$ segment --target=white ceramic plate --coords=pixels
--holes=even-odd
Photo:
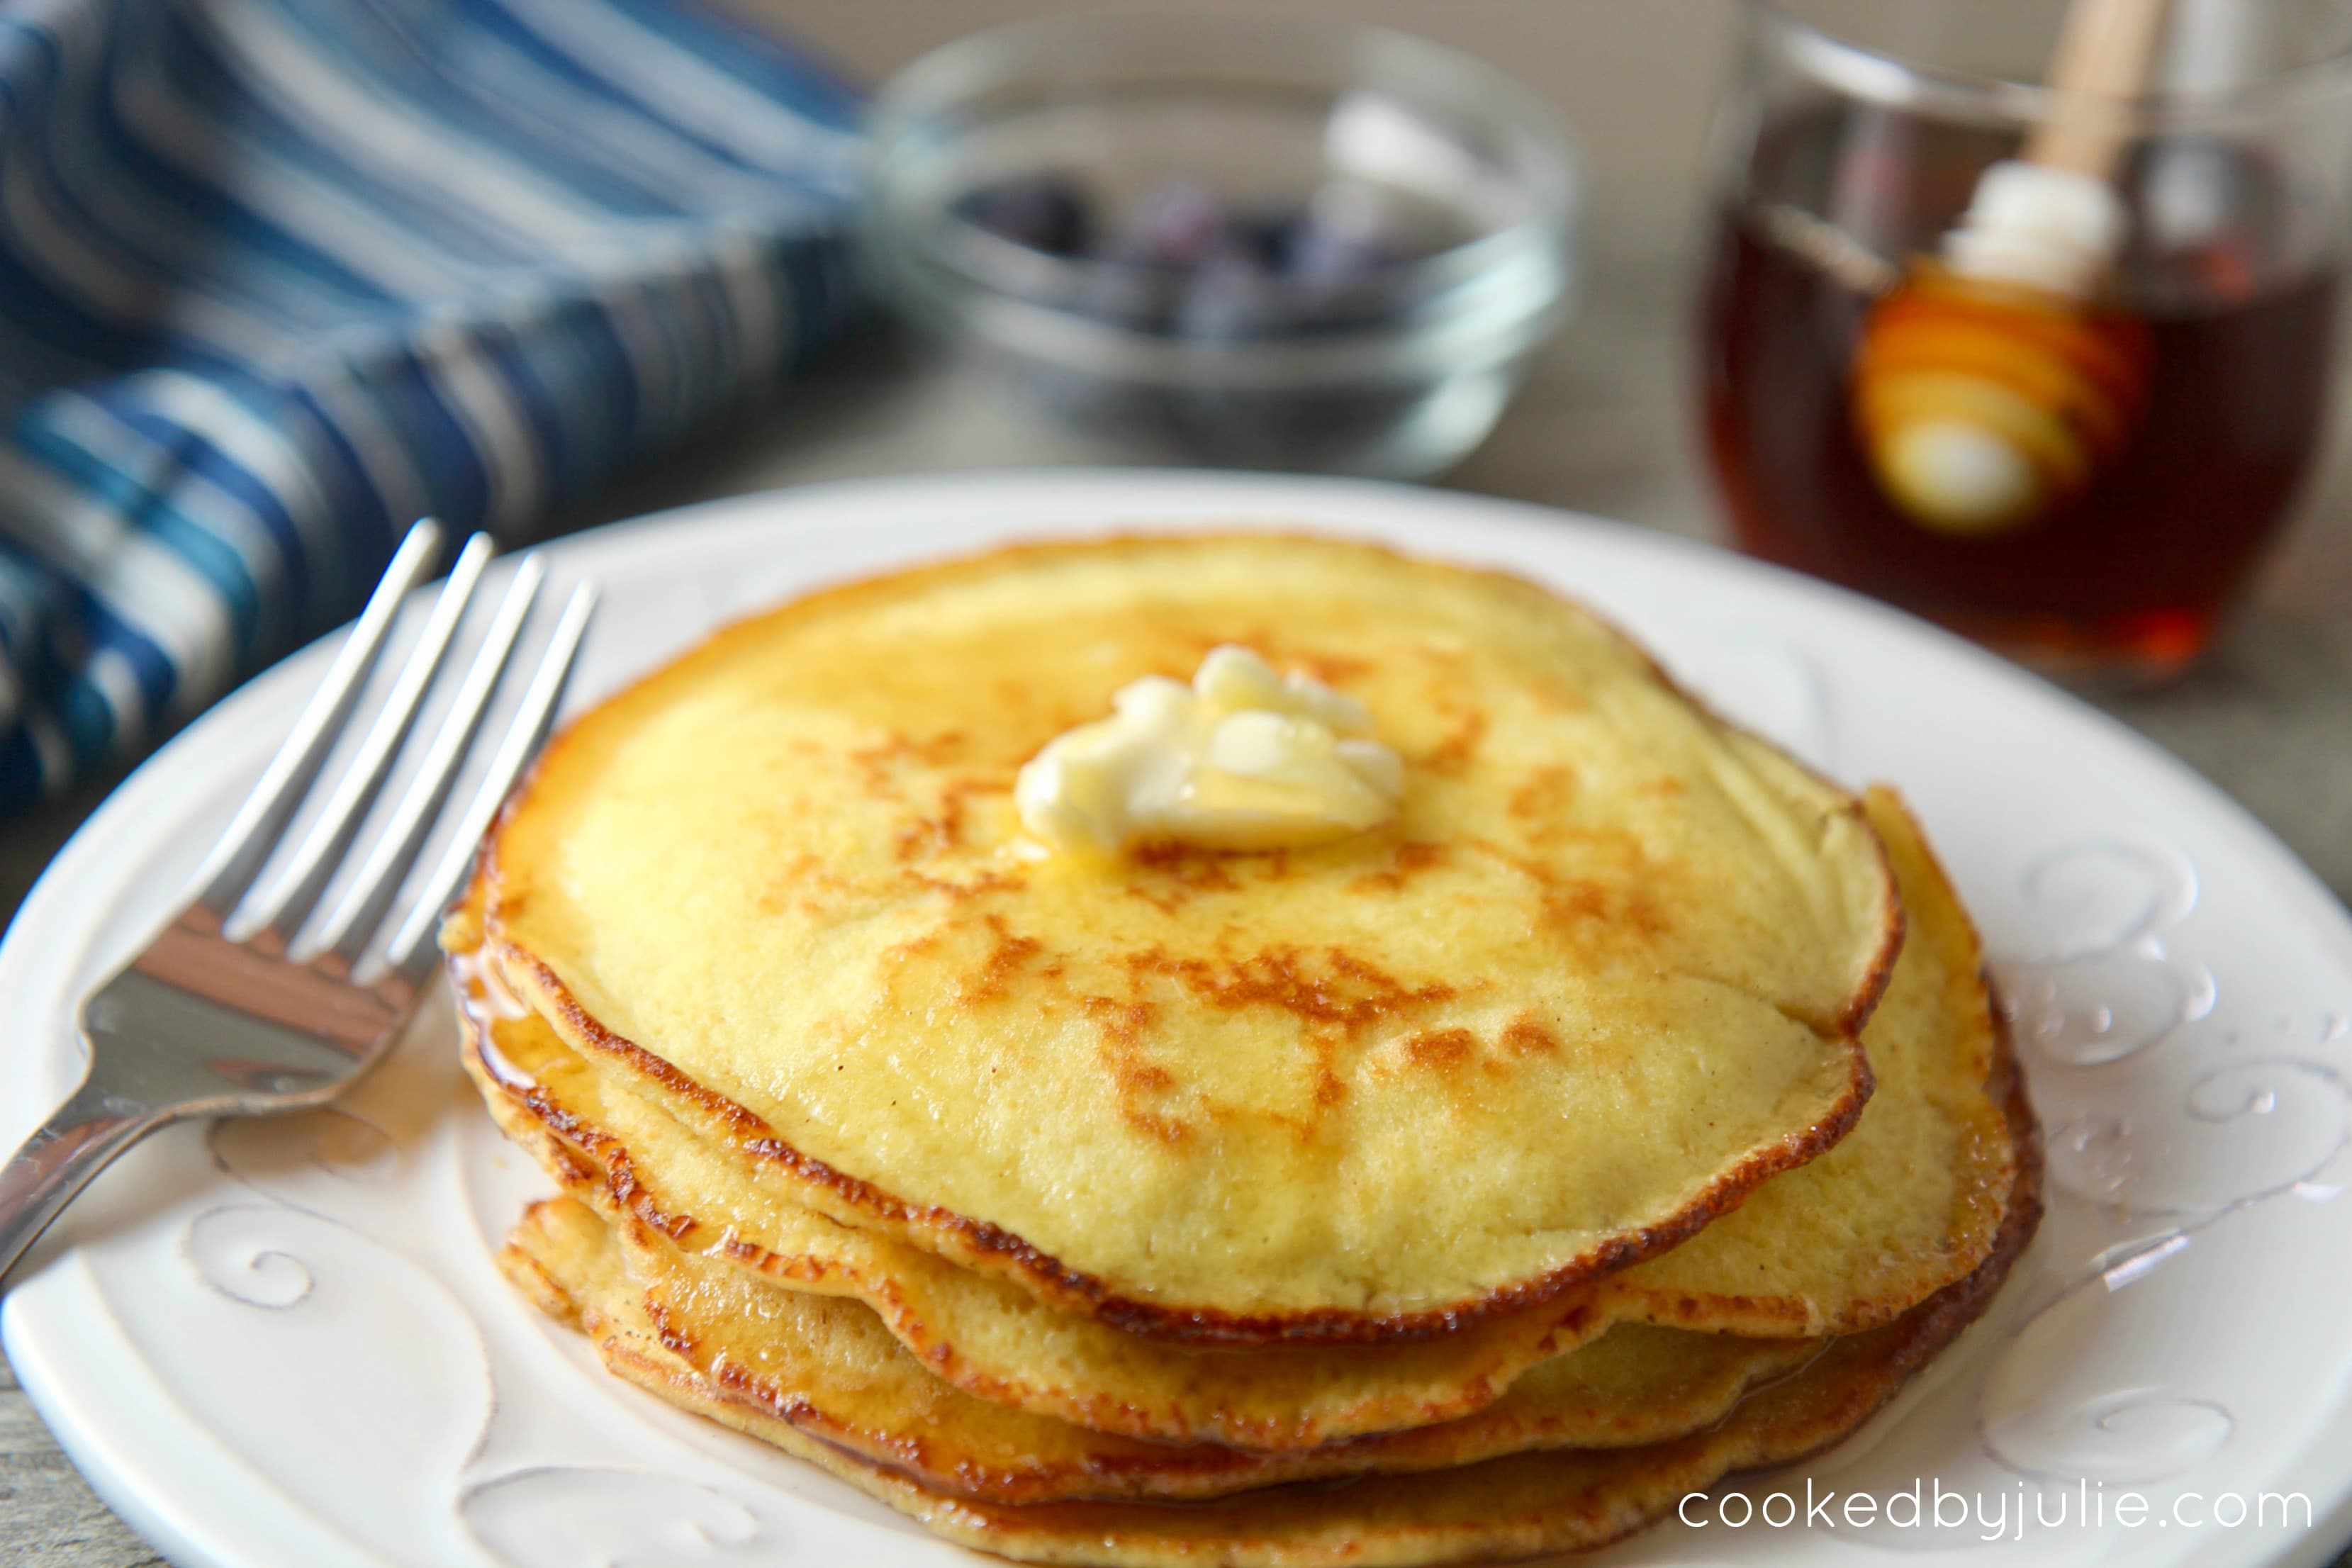
[[[1844,781],[1893,780],[1914,800],[1980,922],[2011,997],[2050,1146],[2052,1216],[1991,1314],[1862,1435],[1811,1465],[1747,1483],[1746,1501],[1841,1500],[1809,1524],[1727,1526],[1722,1496],[1620,1550],[1609,1561],[1817,1563],[1926,1550],[1972,1562],[2246,1564],[2323,1561],[2352,1525],[2352,922],[2308,872],[2216,791],[2117,726],[1986,656],[1868,602],[1689,544],[1535,509],[1427,491],[1339,483],[1125,473],[929,479],[741,499],[560,542],[546,552],[557,574],[594,577],[607,595],[573,699],[588,701],[735,614],[823,583],[1013,537],[1258,521],[1343,531],[1532,575],[1594,603],[1638,633],[1688,684]],[[488,1255],[540,1176],[499,1142],[455,1068],[447,1009],[433,1007],[392,1061],[334,1113],[167,1133],[121,1163],[47,1244],[0,1315],[7,1352],[37,1406],[100,1494],[180,1564],[264,1568],[510,1563],[532,1568],[688,1568],[696,1564],[919,1564],[969,1561],[834,1481],[621,1386],[509,1293]],[[323,665],[316,647],[239,692],[138,772],[76,837],[31,896],[0,954],[0,1141],[21,1137],[78,1073],[72,1004],[163,914]],[[1913,1485],[1967,1497],[1968,1521],[1904,1525]],[[1855,1528],[1842,1499],[1875,1499],[1896,1521]]]

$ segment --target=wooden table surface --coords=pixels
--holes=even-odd
[[[1462,489],[1575,509],[1685,534],[1711,535],[1714,513],[1692,453],[1685,395],[1687,276],[1678,260],[1703,142],[1704,112],[1731,51],[1724,0],[1648,0],[1640,7],[1583,0],[1540,7],[1503,0],[1454,0],[1442,13],[1409,0],[1366,0],[1370,13],[1446,36],[1525,74],[1568,107],[1584,132],[1595,184],[1597,269],[1578,322],[1548,352],[1495,436],[1447,481]],[[2222,647],[2188,679],[2162,691],[2102,699],[2103,706],[2211,778],[2274,829],[2341,898],[2352,899],[2352,396],[2339,400],[2339,438],[2294,528]],[[689,500],[822,479],[918,471],[1095,462],[1104,456],[1034,419],[987,384],[879,337],[637,475],[557,526],[572,529]],[[0,1364],[0,1563],[11,1568],[131,1568],[161,1561],[89,1494]],[[787,14],[854,68],[876,76],[941,37],[1049,0],[861,0],[859,6],[737,0],[731,3]],[[113,781],[102,780],[31,819],[0,826],[0,917],[11,915],[44,864]],[[1611,28],[1623,35],[1578,50],[1549,47],[1571,31],[1589,41]]]

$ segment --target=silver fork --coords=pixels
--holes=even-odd
[[[396,922],[385,917],[428,841],[514,653],[545,574],[537,559],[525,559],[504,595],[409,784],[313,941],[298,948],[296,939],[335,879],[439,675],[493,548],[479,533],[466,543],[381,707],[274,887],[255,898],[256,885],[346,728],[405,595],[425,576],[439,548],[440,530],[428,521],[413,528],[298,721],[200,874],[196,896],[143,951],[86,999],[79,1019],[90,1066],[79,1089],[0,1169],[0,1278],[101,1168],[148,1132],[182,1118],[259,1114],[315,1107],[333,1098],[383,1054],[414,1010],[435,964],[435,927],[509,788],[546,735],[594,605],[585,584],[567,601],[479,785],[459,816],[446,847]],[[361,979],[370,942],[389,929],[379,965]],[[231,935],[233,917],[248,900],[257,906]]]

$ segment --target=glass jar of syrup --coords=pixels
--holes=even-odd
[[[2284,0],[2175,0],[2148,97],[2089,108],[2126,121],[2109,175],[2126,224],[2096,290],[2060,311],[2078,339],[2112,347],[2120,386],[2064,483],[2014,514],[1958,527],[1904,502],[1858,410],[1858,365],[1881,304],[1927,274],[1989,167],[2029,147],[2038,121],[2084,107],[2003,76],[1992,59],[2004,48],[2038,58],[2063,7],[2016,0],[1886,0],[1799,7],[1752,1],[1748,62],[1727,125],[1728,177],[1717,197],[1700,329],[1706,443],[1737,540],[1751,552],[1888,600],[2063,676],[2163,678],[2198,655],[2289,510],[2327,427],[2352,135],[2352,7]]]

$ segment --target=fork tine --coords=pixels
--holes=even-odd
[[[593,586],[583,583],[571,595],[523,700],[478,789],[466,809],[443,856],[424,882],[415,903],[386,947],[387,962],[412,984],[420,984],[435,959],[434,935],[439,921],[472,865],[478,847],[518,777],[548,734],[597,602]]]
[[[355,965],[418,851],[449,791],[512,654],[545,577],[543,563],[536,556],[524,558],[422,764],[340,904],[329,917],[320,941],[349,968]]]
[[[485,533],[468,539],[434,605],[426,623],[349,767],[344,771],[273,895],[265,900],[257,925],[287,945],[319,900],[381,788],[444,661],[494,546]]]
[[[199,876],[195,904],[223,924],[250,888],[293,814],[309,791],[378,658],[400,603],[423,577],[440,549],[441,529],[428,518],[411,528],[295,726],[231,821]]]

